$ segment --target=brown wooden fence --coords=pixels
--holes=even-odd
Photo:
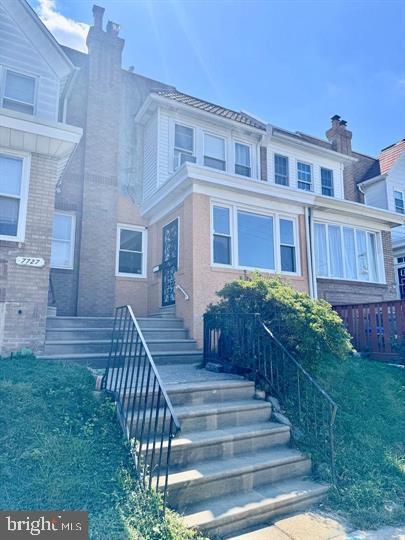
[[[346,305],[333,306],[336,312],[340,315],[347,329],[353,338],[352,342],[357,351],[367,353],[374,359],[389,361],[398,360],[399,356],[398,351],[398,345],[405,337],[405,300],[400,300],[375,303]]]

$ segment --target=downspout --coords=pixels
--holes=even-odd
[[[309,207],[305,207],[304,212],[305,212],[305,216],[307,253],[308,276],[309,278],[309,293],[311,298],[318,298],[317,289],[317,285],[315,273],[315,264],[314,257],[313,238],[312,215],[312,209]]]

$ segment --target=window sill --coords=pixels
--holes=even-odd
[[[350,285],[362,285],[371,286],[376,287],[374,286],[386,287],[388,283],[384,282],[365,281],[359,280],[351,280],[343,278],[333,277],[325,277],[327,276],[318,277],[317,275],[316,280],[319,281],[332,281]]]
[[[245,272],[257,272],[275,275],[298,278],[303,278],[303,276],[296,272],[291,272],[279,271],[268,269],[249,267],[236,266],[214,263],[212,263],[211,266],[212,269],[218,271],[232,271],[236,273]]]
[[[0,235],[0,241],[7,242],[11,242],[19,244],[24,242],[24,238],[23,237],[13,236],[4,235]]]
[[[73,266],[50,266],[51,270],[59,270],[64,271],[71,272],[75,269],[74,268]]]
[[[128,274],[116,273],[115,276],[117,279],[124,280],[143,280],[147,279],[147,275],[141,274],[134,275],[132,274]]]

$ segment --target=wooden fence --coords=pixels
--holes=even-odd
[[[369,354],[371,358],[380,360],[391,361],[396,361],[399,359],[398,346],[405,338],[405,300],[400,300],[375,303],[344,305],[334,306],[335,311],[340,315],[347,329],[353,338],[352,342],[357,351]]]

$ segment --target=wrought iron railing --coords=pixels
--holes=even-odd
[[[331,398],[274,335],[271,329],[263,322],[258,314],[205,314],[204,319],[204,362],[221,363],[225,370],[242,373],[255,379],[257,385],[261,386],[277,398],[286,411],[293,426],[292,435],[303,447],[311,450],[314,465],[328,464],[328,468],[323,467],[323,474],[327,472],[330,479],[335,482],[335,454],[334,431],[337,406]]]
[[[160,490],[163,496],[163,509],[166,501],[172,440],[180,429],[180,425],[137,320],[130,306],[123,306],[116,309],[108,364],[104,375],[102,387],[111,393],[116,401],[119,419],[126,436],[133,441],[134,456],[137,470],[144,488]]]

